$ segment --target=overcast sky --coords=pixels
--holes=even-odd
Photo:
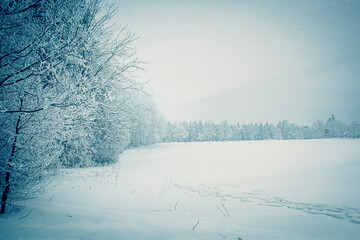
[[[147,88],[152,92],[161,113],[170,121],[191,120],[227,120],[231,122],[275,122],[285,119],[299,123],[308,124],[317,119],[325,119],[333,113],[339,118],[347,121],[360,119],[360,1],[355,0],[293,1],[250,0],[224,1],[166,1],[134,0],[130,1],[114,1],[120,6],[115,22],[125,25],[140,38],[136,43],[139,58],[147,62],[147,71],[140,75],[141,80],[151,80]]]

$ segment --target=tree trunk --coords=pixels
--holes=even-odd
[[[6,171],[5,184],[5,188],[2,195],[1,202],[1,207],[0,214],[4,214],[5,212],[5,207],[7,200],[8,195],[10,188],[9,180],[10,178],[10,171],[8,171],[7,173]]]
[[[2,194],[1,201],[1,205],[0,214],[4,214],[9,192],[10,190],[10,185],[11,165],[12,160],[15,154],[16,145],[17,139],[17,137],[19,133],[19,128],[21,117],[21,115],[19,115],[18,118],[16,125],[15,137],[14,138],[11,154],[7,164],[7,170],[5,174],[5,187]],[[22,107],[22,99],[20,102],[20,110]]]

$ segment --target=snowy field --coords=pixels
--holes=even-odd
[[[65,170],[57,177],[49,191],[35,199],[17,204],[24,207],[20,210],[16,207],[10,207],[11,213],[0,217],[0,239],[122,239],[126,240],[139,239],[231,239],[235,240],[268,239],[360,239],[360,140],[342,139],[322,140],[229,142],[183,143],[160,144],[129,150],[121,155],[117,164],[109,167],[87,169]]]

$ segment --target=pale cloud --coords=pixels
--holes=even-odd
[[[140,77],[144,80],[152,79],[147,88],[153,93],[160,109],[170,120],[222,118],[228,117],[233,121],[244,121],[245,109],[253,109],[251,120],[262,121],[290,116],[296,117],[295,111],[312,118],[321,117],[328,111],[346,114],[346,119],[359,118],[354,112],[360,112],[358,99],[347,91],[359,90],[358,79],[360,71],[360,30],[358,26],[360,19],[360,4],[352,1],[199,1],[195,3],[188,1],[132,1],[127,3],[119,2],[119,13],[116,19],[119,23],[126,23],[140,38],[137,43],[138,53],[141,58],[148,62],[147,69]],[[209,111],[205,111],[213,98],[217,99],[218,105],[227,104],[221,111],[214,108]],[[231,103],[225,101],[227,92],[236,91],[241,95]],[[316,100],[322,102],[321,106],[310,111],[306,106]],[[254,93],[242,93],[250,86],[256,85],[258,89],[253,89]],[[273,111],[271,118],[269,109],[276,109],[276,105],[282,105],[282,112]],[[194,105],[201,103],[198,110],[190,110]],[[346,113],[340,109],[350,109]],[[277,95],[266,94],[272,92]],[[319,102],[312,103],[317,106]]]

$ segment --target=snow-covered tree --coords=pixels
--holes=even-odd
[[[360,138],[360,122],[358,121],[352,121],[351,125],[349,127],[348,134],[346,134],[350,137],[355,138]]]
[[[37,183],[53,172],[55,168],[59,165],[57,160],[62,150],[60,143],[64,136],[70,119],[69,115],[74,107],[81,102],[70,102],[75,92],[79,97],[82,90],[80,78],[75,80],[68,77],[73,75],[71,64],[75,62],[74,50],[82,43],[82,36],[86,35],[88,30],[88,16],[94,6],[84,1],[72,1],[68,0],[60,1],[42,0],[15,1],[5,0],[0,2],[0,83],[1,101],[0,105],[1,145],[0,187],[1,193],[1,209],[0,213],[4,213],[6,202],[33,196],[40,188],[36,189]]]
[[[1,213],[5,213],[5,203],[34,196],[44,189],[41,185],[48,176],[54,174],[60,165],[71,166],[81,166],[114,161],[117,153],[126,148],[130,142],[131,130],[139,103],[133,101],[133,89],[142,89],[141,84],[135,81],[134,74],[139,68],[139,62],[135,56],[135,51],[132,44],[136,38],[122,27],[118,35],[114,36],[115,29],[110,26],[110,20],[115,12],[114,8],[105,8],[102,0],[25,0],[21,1],[5,0],[0,2],[0,142],[0,177]]]
[[[166,122],[162,116],[158,112],[153,102],[149,96],[140,91],[135,94],[136,99],[138,107],[135,113],[136,117],[132,123],[131,132],[130,146],[134,147],[152,144],[162,141],[165,135],[166,129]]]
[[[230,124],[224,121],[219,124],[216,124],[210,121],[207,121],[203,123],[201,121],[185,122],[181,122],[182,127],[181,129],[179,123],[168,123],[166,135],[163,140],[166,142],[176,142],[187,141],[191,142],[206,141],[235,141],[252,140],[287,139],[315,139],[327,137],[346,137],[359,138],[360,134],[360,125],[358,121],[353,121],[350,126],[336,119],[333,114],[327,121],[326,125],[320,120],[313,122],[312,126],[299,126],[294,123],[290,123],[286,120],[281,121],[276,125],[267,123],[263,124],[253,123],[240,125],[240,123],[234,124]],[[178,137],[178,132],[181,132],[181,136],[188,136],[186,137]]]
[[[324,121],[320,120],[319,120],[312,122],[311,130],[313,134],[313,137],[316,138],[324,138],[325,128],[325,126]]]
[[[332,114],[330,118],[327,120],[325,128],[325,137],[343,137],[346,135],[347,129],[346,124],[341,121],[340,121]]]

